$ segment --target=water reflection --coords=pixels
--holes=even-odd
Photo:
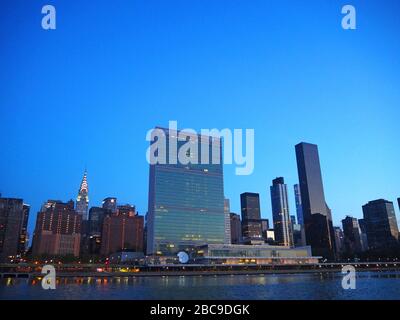
[[[272,274],[258,275],[229,275],[207,276],[200,275],[192,276],[129,277],[125,276],[112,278],[102,277],[74,277],[57,279],[57,290],[43,290],[41,286],[41,278],[25,279],[9,278],[0,280],[0,299],[140,299],[278,299],[400,299],[400,272],[358,272],[357,277],[357,290],[342,290],[341,283],[343,275],[339,273]]]

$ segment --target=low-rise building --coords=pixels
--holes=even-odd
[[[311,246],[298,247],[294,248],[281,246],[261,245],[234,245],[211,244],[198,247],[194,257],[192,258],[194,264],[214,264],[237,265],[255,264],[260,265],[283,264],[288,265],[309,264],[313,264],[317,263],[321,257],[312,256],[311,250]]]

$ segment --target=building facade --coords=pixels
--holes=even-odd
[[[344,253],[344,234],[341,228],[339,227],[334,227],[335,241],[336,251],[338,258],[341,258],[343,253]]]
[[[157,158],[150,164],[149,187],[149,200],[147,226],[147,254],[154,255],[174,255],[181,251],[191,251],[196,246],[209,243],[224,243],[226,238],[225,229],[224,195],[221,138],[161,128],[156,128],[151,135],[150,151]],[[178,155],[181,160],[182,151],[188,162],[177,161]]]
[[[82,231],[81,240],[81,254],[94,255],[99,255],[101,247],[101,241],[103,226],[104,219],[107,215],[111,215],[113,213],[109,210],[105,209],[101,207],[91,207],[89,211],[89,220],[88,220],[84,231]],[[83,220],[83,225],[85,222]]]
[[[358,219],[354,218],[355,217],[346,216],[346,218],[342,220],[343,231],[344,237],[344,250],[346,254],[351,255],[357,254],[362,252],[362,241],[360,229]]]
[[[230,200],[226,198],[224,200],[224,205],[225,223],[225,236],[224,243],[227,244],[231,244],[231,229],[230,210]]]
[[[211,265],[214,264],[237,265],[272,265],[277,264],[282,265],[288,265],[313,264],[318,263],[320,257],[312,256],[311,248],[309,246],[305,247],[292,248],[280,246],[260,245],[204,245],[206,246],[199,247],[193,262],[195,263]]]
[[[135,252],[143,252],[143,247],[144,217],[137,214],[135,208],[131,206],[126,205],[117,207],[117,213],[105,216],[103,220],[101,243],[101,255],[109,255],[114,253],[128,250]]]
[[[368,249],[368,243],[366,227],[365,220],[363,219],[359,219],[358,221],[360,229],[361,235],[362,252],[363,251],[367,251]]]
[[[49,200],[42,206],[42,210],[38,213],[36,223],[33,241],[33,255],[38,256],[44,255],[51,256],[64,256],[71,255],[78,257],[80,253],[81,230],[82,214],[78,214],[74,209],[74,203],[72,200],[67,203],[63,203],[60,201]]]
[[[260,205],[259,194],[247,192],[240,195],[241,205],[242,227],[242,233],[243,241],[247,242],[258,241],[263,240],[262,231],[262,226]]]
[[[303,215],[302,205],[301,198],[301,193],[299,184],[295,184],[294,187],[295,200],[296,210],[297,220],[298,224],[302,225],[304,224]]]
[[[239,244],[241,243],[242,235],[241,222],[240,217],[239,215],[234,213],[230,213],[230,220],[231,228],[230,226],[231,234],[231,243],[234,244]]]
[[[27,225],[29,213],[29,206],[24,204],[22,199],[6,198],[0,198],[0,262],[9,260],[10,258],[12,259],[25,253],[27,237]]]
[[[370,201],[362,207],[369,249],[374,250],[388,248],[398,245],[399,232],[393,204],[392,202],[382,199],[377,199],[379,200]]]
[[[292,247],[294,245],[293,238],[293,228],[289,211],[289,207],[287,190],[287,186],[284,182],[284,177],[280,177],[273,180],[270,189],[272,210],[274,227],[275,235],[275,242],[279,245]]]
[[[301,143],[295,146],[301,199],[306,244],[312,246],[313,255],[322,256],[326,259],[331,260],[335,259],[335,253],[334,234],[332,220],[331,211],[327,205],[325,199],[318,149],[317,145],[306,143]]]
[[[88,189],[87,176],[87,172],[85,171],[84,175],[81,182],[76,202],[76,213],[80,214],[82,216],[82,220],[88,220],[88,208],[89,204]]]
[[[107,197],[109,198],[105,198],[102,203],[102,208],[108,210],[112,212],[110,213],[116,213],[117,211],[117,198],[113,197]]]

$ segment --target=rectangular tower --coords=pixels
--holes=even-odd
[[[26,233],[29,210],[29,206],[24,205],[22,199],[4,198],[0,198],[0,261],[7,261],[8,257],[15,257],[24,253],[25,251]]]
[[[221,138],[161,128],[157,128],[152,132],[151,149],[158,160],[150,164],[149,185],[149,199],[147,225],[147,254],[166,255],[175,255],[180,251],[191,251],[196,246],[207,244],[222,244],[225,240],[225,224],[224,201],[223,174],[221,144]]]
[[[287,190],[287,186],[284,182],[284,177],[280,177],[273,180],[270,188],[273,219],[275,235],[275,240],[278,245],[293,247],[293,232],[291,220],[289,212],[289,208]]]
[[[396,216],[395,215],[393,203],[383,199],[377,199],[379,200],[370,201],[362,207],[369,249],[374,250],[392,247],[398,244],[398,240],[399,234]]]
[[[318,146],[310,143],[301,143],[295,146],[298,172],[299,182],[301,197],[306,243],[312,247],[313,256],[321,256],[332,261],[335,257],[334,234],[330,209],[327,205],[325,199],[322,177],[318,150]]]
[[[262,231],[262,226],[260,205],[259,194],[247,192],[240,195],[241,203],[242,227],[242,237],[245,242],[258,241],[263,240]]]

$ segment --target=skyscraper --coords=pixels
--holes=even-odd
[[[398,244],[399,232],[393,204],[392,202],[382,199],[377,199],[379,200],[370,201],[362,207],[369,249],[374,250],[378,249],[389,248]]]
[[[335,240],[336,252],[338,256],[339,257],[340,257],[344,250],[344,234],[341,228],[339,227],[334,227]]]
[[[62,256],[70,255],[79,256],[80,252],[81,229],[82,215],[75,212],[73,199],[66,203],[55,200],[49,200],[42,206],[42,210],[38,213],[36,223],[33,241],[33,255],[39,255]]]
[[[22,218],[20,232],[19,237],[18,254],[23,255],[27,251],[28,243],[29,245],[28,232],[28,222],[29,218],[30,206],[26,204],[23,204],[23,216]]]
[[[240,195],[241,203],[242,229],[242,236],[244,241],[246,242],[263,241],[262,232],[262,226],[260,205],[259,194],[247,192]]]
[[[234,213],[230,213],[231,234],[231,243],[234,244],[240,244],[241,242],[242,235],[241,224],[240,216],[239,215]]]
[[[152,133],[151,147],[158,146],[156,152],[159,160],[150,165],[149,186],[149,200],[147,224],[147,254],[168,255],[173,255],[182,250],[190,251],[196,246],[207,244],[222,244],[225,240],[225,224],[224,201],[223,174],[221,147],[221,139],[219,138],[162,128],[156,128]],[[177,156],[185,147],[189,142],[194,149],[188,149],[184,152],[190,160],[185,164],[180,161],[176,161]],[[178,136],[186,136],[185,141],[177,140]],[[198,153],[193,152],[195,148]]]
[[[17,255],[21,255],[25,252],[25,248],[27,233],[26,231],[29,212],[29,206],[23,204],[23,199],[5,198],[0,198],[0,261],[7,261],[8,257],[13,257],[14,259]]]
[[[303,216],[305,230],[306,244],[311,246],[313,255],[318,256],[323,256],[324,258],[332,260],[335,256],[334,234],[332,222],[331,212],[326,203],[325,198],[321,171],[317,145],[306,143],[301,143],[295,146],[296,154],[297,164]]]
[[[363,251],[367,251],[368,249],[368,241],[367,237],[366,224],[364,219],[359,219],[358,221],[360,229],[361,235],[362,252]]]
[[[303,225],[304,223],[303,218],[303,214],[301,198],[301,193],[300,188],[298,184],[295,184],[294,187],[295,198],[296,210],[297,220],[298,224]]]
[[[105,209],[101,207],[91,207],[89,211],[89,219],[87,222],[87,227],[85,231],[81,236],[81,254],[87,254],[91,255],[96,254],[100,254],[101,243],[101,239],[103,226],[103,222],[105,217],[112,214],[110,210]]]
[[[289,208],[287,190],[287,186],[284,182],[284,177],[280,177],[273,180],[270,189],[273,218],[275,236],[275,240],[278,245],[287,246],[293,246],[293,232],[292,225],[289,212]]]
[[[346,218],[342,220],[343,231],[344,235],[344,244],[345,252],[350,255],[353,255],[362,252],[362,243],[361,234],[358,221],[357,219],[349,216],[346,216]]]
[[[83,220],[88,220],[88,207],[89,203],[88,192],[87,173],[85,170],[80,186],[76,202],[76,213],[80,214],[81,215]]]
[[[267,219],[261,219],[261,224],[263,237],[265,238],[266,233],[270,227],[269,226],[269,220]]]
[[[224,205],[225,223],[225,238],[224,243],[227,244],[231,244],[231,230],[230,211],[230,200],[226,198],[224,200]]]

